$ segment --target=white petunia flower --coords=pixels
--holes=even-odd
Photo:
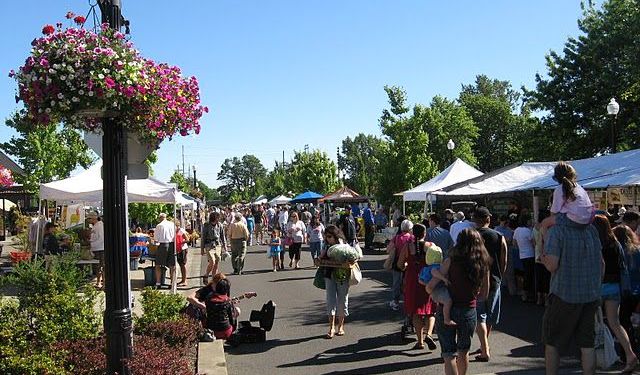
[[[57,99],[61,99],[60,100],[64,98],[64,95],[62,93],[58,93],[57,97],[59,98]]]
[[[99,75],[98,73],[98,78],[100,79],[104,79],[105,76],[104,75],[100,73]]]

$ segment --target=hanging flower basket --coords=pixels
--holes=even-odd
[[[33,40],[30,55],[17,72],[11,71],[9,75],[15,78],[18,84],[18,99],[23,101],[31,119],[38,125],[45,126],[54,125],[60,122],[80,130],[91,131],[101,128],[103,117],[117,117],[126,129],[155,144],[178,133],[183,136],[200,132],[199,118],[209,110],[200,104],[198,81],[195,77],[183,78],[179,68],[143,58],[123,34],[103,24],[97,33],[82,28],[84,17],[76,17],[75,21],[81,27],[62,29],[60,23],[56,29],[49,24],[42,29],[44,36]]]
[[[0,187],[8,187],[13,185],[14,183],[12,172],[4,166],[0,165]]]

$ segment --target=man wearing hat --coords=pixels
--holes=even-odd
[[[94,256],[99,262],[97,269],[96,288],[103,288],[104,256],[104,225],[101,219],[96,212],[93,211],[88,214],[88,222],[92,225],[90,241],[91,252],[92,252]]]
[[[486,300],[477,300],[477,308],[478,322],[476,329],[481,346],[480,351],[480,355],[476,356],[476,360],[480,362],[487,362],[490,358],[490,349],[488,339],[493,325],[499,323],[501,300],[501,294],[500,289],[502,278],[506,271],[508,252],[507,243],[503,235],[489,227],[491,222],[491,212],[485,207],[480,206],[476,208],[473,214],[473,220],[476,227],[483,239],[485,247],[492,260],[490,271],[490,279],[489,294]]]
[[[638,228],[640,220],[640,216],[637,212],[631,211],[626,211],[622,216],[619,222],[627,226],[635,233],[637,233]]]
[[[176,275],[176,271],[175,266],[176,262],[175,243],[175,224],[167,220],[165,213],[160,213],[158,218],[160,222],[156,227],[154,233],[154,238],[159,244],[156,252],[155,265],[156,289],[160,289],[161,283],[161,271],[162,267],[168,267],[170,271],[171,286],[173,287]]]

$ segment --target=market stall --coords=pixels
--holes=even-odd
[[[284,195],[280,195],[267,202],[272,206],[274,206],[287,204],[293,199]]]

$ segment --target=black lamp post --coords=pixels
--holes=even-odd
[[[611,98],[611,99],[607,106],[607,114],[613,117],[611,131],[611,147],[612,153],[617,153],[617,114],[619,113],[620,105],[616,102],[615,98]]]
[[[103,195],[105,244],[105,299],[104,326],[106,338],[107,370],[109,374],[130,374],[123,360],[131,358],[132,354],[132,321],[131,317],[128,266],[127,213],[125,183],[127,163],[127,143],[122,123],[115,116],[102,118],[103,126],[102,148],[103,154]],[[121,0],[99,0],[103,24],[107,23],[113,29],[120,30],[124,20],[121,14]]]

